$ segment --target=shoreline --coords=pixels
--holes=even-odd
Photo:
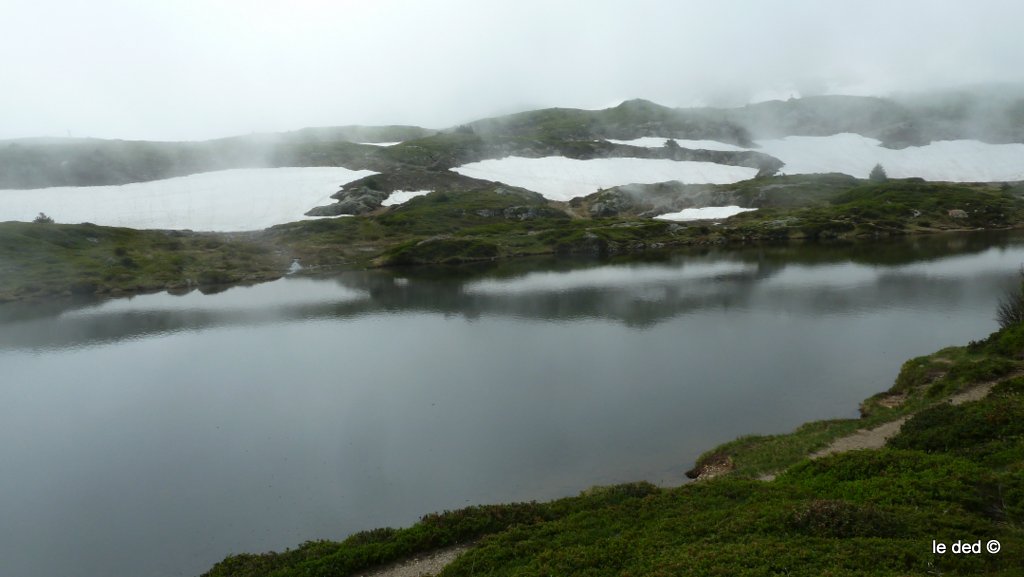
[[[1009,233],[1024,229],[1024,221],[1013,226],[994,228],[955,228],[936,230],[919,230],[906,233],[832,237],[824,238],[800,236],[757,238],[729,238],[708,234],[666,242],[584,246],[579,250],[550,249],[493,256],[462,256],[437,262],[390,262],[377,259],[372,261],[303,265],[299,271],[290,271],[292,262],[303,262],[284,246],[276,245],[265,256],[279,263],[264,271],[239,270],[227,273],[233,279],[226,282],[202,283],[188,280],[162,284],[141,284],[133,279],[126,284],[84,286],[80,279],[48,288],[42,287],[32,292],[0,290],[0,306],[16,303],[37,304],[51,303],[58,304],[79,300],[93,301],[160,293],[183,294],[197,290],[206,293],[216,293],[240,286],[250,286],[291,277],[321,277],[356,270],[398,270],[423,269],[433,266],[451,266],[499,263],[538,257],[610,259],[667,255],[682,251],[711,247],[733,249],[813,243],[865,243],[908,238],[980,233]],[[269,241],[269,230],[240,233],[171,233],[175,236],[187,236],[198,239],[213,237],[226,239],[230,242],[266,245]],[[170,231],[158,231],[127,229],[140,234],[166,235]],[[693,226],[706,228],[713,221],[694,221]],[[87,225],[43,225],[54,227],[78,227]],[[388,248],[381,248],[380,252],[387,252]]]

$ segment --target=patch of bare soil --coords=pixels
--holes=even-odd
[[[906,416],[899,419],[881,425],[872,429],[862,429],[848,436],[837,439],[828,447],[810,455],[811,460],[833,454],[852,450],[881,448],[887,440],[897,433],[910,416]],[[992,382],[977,386],[952,396],[949,400],[954,406],[970,401],[978,400],[984,398],[996,383]]]
[[[470,545],[459,545],[423,554],[360,574],[358,577],[425,577],[437,575],[442,569],[457,558],[460,554],[469,549]]]
[[[827,447],[808,455],[811,460],[842,452],[865,449],[877,449],[883,447],[888,439],[897,434],[903,425],[912,415],[908,415],[871,429],[862,429],[850,435],[837,439]],[[954,405],[958,405],[971,401],[979,400],[987,396],[998,381],[977,386],[950,397],[949,402]],[[893,405],[887,405],[884,399],[878,403],[884,406],[897,406],[905,400],[905,396],[893,395],[892,399]],[[771,481],[776,477],[776,473],[766,473],[757,478],[763,481]]]

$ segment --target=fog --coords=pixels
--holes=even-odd
[[[379,0],[373,2],[312,0],[269,1],[186,0],[139,3],[125,0],[0,0],[0,49],[4,89],[0,91],[0,137],[61,136],[163,140],[187,140],[316,126],[356,124],[409,124],[440,128],[487,116],[546,106],[602,108],[637,96],[671,106],[732,106],[754,101],[821,94],[885,95],[987,83],[1022,81],[1024,4],[1010,0],[963,2],[915,1],[774,2],[588,1],[447,1]]]

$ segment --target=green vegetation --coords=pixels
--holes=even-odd
[[[175,289],[267,280],[280,276],[288,262],[263,245],[235,236],[162,231],[148,231],[98,226],[90,224],[68,225],[41,222],[34,223],[0,222],[0,301],[60,295],[114,294],[171,288]]]
[[[213,568],[205,577],[248,577],[278,575],[347,575],[420,552],[467,542],[514,527],[523,527],[552,521],[582,512],[620,506],[637,501],[658,491],[649,483],[636,483],[594,490],[578,498],[567,498],[545,503],[521,503],[505,505],[476,506],[424,516],[417,524],[403,529],[383,528],[354,534],[341,542],[318,541],[306,543],[294,550],[260,555],[241,555],[230,557]]]
[[[463,164],[487,158],[487,146],[481,138],[471,132],[455,131],[457,132],[441,133],[428,137],[405,142],[382,150],[381,153],[384,157],[406,166],[420,166],[443,170]]]
[[[577,496],[549,502],[473,507],[426,517],[410,528],[360,532],[341,542],[317,541],[283,553],[232,556],[215,566],[206,577],[344,576],[411,555],[459,543],[474,545],[443,571],[442,577],[469,575],[745,575],[850,576],[971,575],[1018,576],[1024,544],[1024,377],[1017,376],[1024,365],[1024,324],[1018,323],[964,347],[953,347],[907,362],[890,390],[864,401],[862,419],[811,423],[788,435],[744,438],[709,451],[703,460],[727,466],[717,478],[672,489],[659,489],[644,483],[589,490]],[[910,417],[885,448],[847,452],[810,460],[806,457],[840,435],[900,417]],[[981,543],[981,554],[933,553],[932,540],[950,545],[958,540]],[[948,395],[990,385],[991,394],[957,405],[947,403]],[[1002,544],[1000,553],[989,554],[984,547],[994,538]],[[769,471],[781,472],[773,481],[750,478]]]
[[[872,428],[919,412],[978,385],[1009,377],[1023,370],[1022,354],[1024,350],[1024,325],[1018,324],[993,335],[988,340],[963,347],[950,347],[929,355],[907,360],[891,388],[864,401],[860,408],[861,418],[812,422],[804,425],[792,433],[780,435],[742,437],[707,452],[699,458],[692,472],[696,475],[706,466],[728,461],[731,475],[752,478],[775,473],[793,465],[810,454],[825,448],[835,440],[862,429]]]
[[[788,210],[769,208],[738,215],[728,222],[733,234],[753,238],[844,238],[862,236],[888,236],[940,231],[1015,227],[1024,221],[1024,199],[1003,187],[981,184],[958,184],[927,182],[916,179],[902,179],[877,183],[860,181],[859,185],[835,196],[827,201]]]
[[[90,225],[59,225],[48,223],[0,223],[0,295],[9,300],[79,292],[109,293],[260,280],[280,276],[295,257],[311,272],[338,267],[370,267],[473,262],[546,254],[608,257],[658,251],[686,246],[742,244],[800,239],[856,239],[973,229],[1009,229],[1024,224],[1024,197],[1017,188],[996,185],[931,183],[903,179],[874,183],[840,175],[767,177],[724,186],[690,186],[671,183],[642,187],[648,197],[672,199],[682,195],[698,195],[762,207],[713,225],[707,222],[675,223],[653,220],[638,213],[652,211],[634,202],[627,208],[631,187],[619,187],[567,203],[552,202],[528,190],[459,178],[448,188],[361,216],[293,222],[256,233],[221,235],[128,230]],[[384,176],[364,179],[363,186],[384,186]],[[614,216],[592,216],[602,202]],[[864,259],[877,263],[878,256],[865,247]],[[131,255],[110,255],[119,245]],[[919,258],[919,249],[911,249],[907,258]],[[421,179],[422,173],[410,173],[402,178]],[[475,138],[461,132],[456,138]]]

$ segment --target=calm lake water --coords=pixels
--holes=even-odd
[[[359,529],[410,524],[424,513],[481,503],[552,498],[576,493],[592,485],[641,480],[677,485],[700,452],[743,434],[785,432],[808,420],[855,416],[859,400],[889,387],[901,364],[910,357],[983,337],[997,328],[992,316],[998,296],[1014,283],[1024,257],[1024,237],[992,234],[923,238],[881,243],[698,251],[641,262],[518,261],[489,268],[358,272],[327,279],[295,278],[213,294],[149,295],[71,307],[6,305],[0,315],[0,576],[70,577],[198,575],[229,553],[283,549],[314,538],[339,539]]]

